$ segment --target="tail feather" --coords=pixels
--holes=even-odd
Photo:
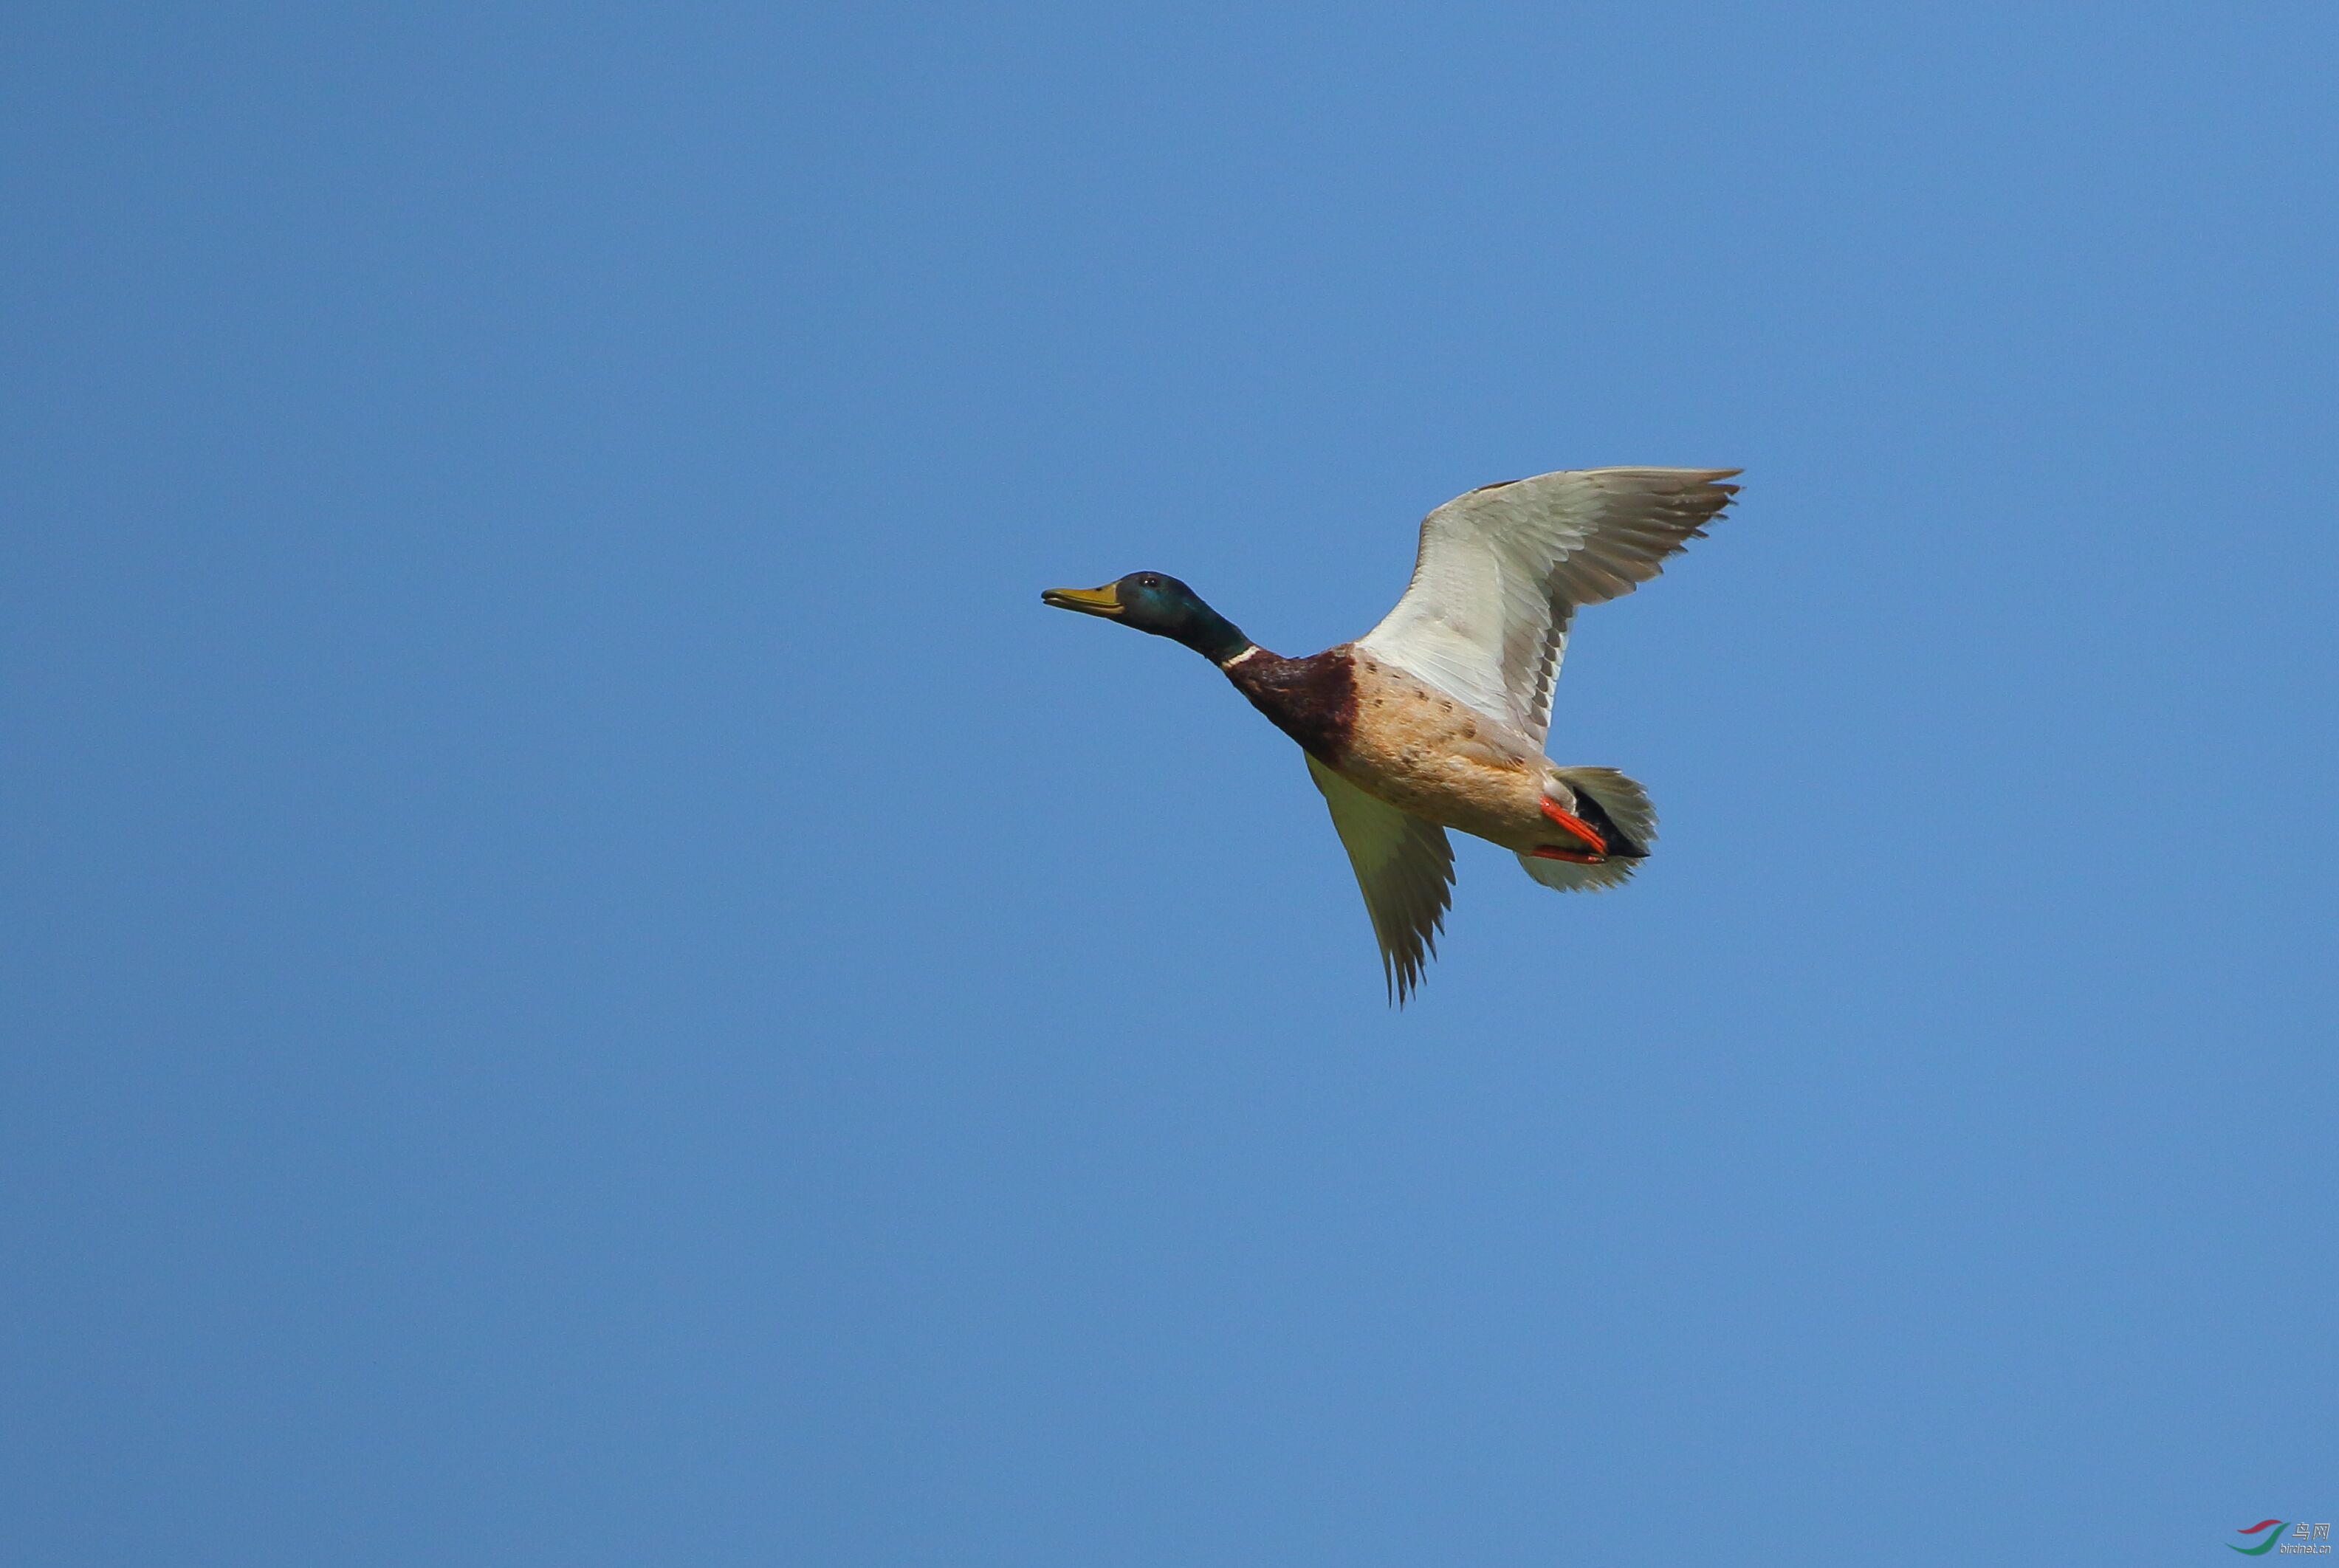
[[[1520,854],[1518,858],[1529,875],[1544,885],[1566,891],[1597,890],[1619,885],[1630,878],[1655,839],[1656,814],[1644,788],[1614,768],[1554,765],[1550,774],[1575,794],[1574,811],[1609,841],[1609,858],[1593,865]]]

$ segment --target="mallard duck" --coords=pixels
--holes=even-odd
[[[1041,601],[1174,640],[1209,658],[1251,704],[1299,745],[1352,863],[1380,950],[1390,1001],[1400,1006],[1419,983],[1449,904],[1454,863],[1446,829],[1470,833],[1515,852],[1531,878],[1566,892],[1610,888],[1628,880],[1654,841],[1656,816],[1643,785],[1611,767],[1555,765],[1544,755],[1552,694],[1576,609],[1630,593],[1732,504],[1735,470],[1620,468],[1552,473],[1482,487],[1435,508],[1423,521],[1412,582],[1391,613],[1363,637],[1302,658],[1264,650],[1179,579],[1143,570],[1093,589],[1049,588]]]

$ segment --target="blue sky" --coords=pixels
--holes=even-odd
[[[1298,1564],[2206,1561],[2259,1518],[2339,1518],[2339,1068],[2334,1065],[2334,501],[2339,19],[2320,6],[1624,7],[399,7],[147,6],[12,15],[0,52],[0,1504],[13,1552],[39,1563]],[[1168,569],[1286,653],[1361,633],[1403,587],[1421,513],[1479,482],[1610,462],[1744,466],[1742,508],[1649,589],[1578,622],[1551,749],[1643,779],[1665,818],[1662,850],[1628,891],[1566,900],[1466,841],[1444,954],[1412,1008],[1392,1012],[1347,868],[1295,751],[1181,649],[1040,607],[1038,588]]]

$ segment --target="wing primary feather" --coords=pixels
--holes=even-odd
[[[1326,799],[1336,829],[1349,857],[1379,949],[1390,1002],[1401,1007],[1419,985],[1449,904],[1454,863],[1445,829],[1384,802],[1309,755],[1308,773]]]
[[[1631,468],[1560,471],[1481,488],[1438,507],[1424,520],[1411,583],[1397,606],[1358,646],[1436,685],[1485,715],[1543,742],[1573,609],[1627,594],[1653,576],[1729,506],[1740,487],[1724,482],[1741,470]]]

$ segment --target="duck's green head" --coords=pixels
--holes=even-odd
[[[1135,572],[1096,589],[1051,588],[1041,595],[1045,604],[1101,617],[1181,643],[1221,665],[1252,646],[1249,639],[1180,580],[1158,572]]]

